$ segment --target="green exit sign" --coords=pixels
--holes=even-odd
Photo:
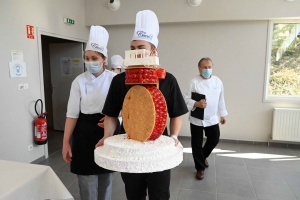
[[[64,23],[69,24],[73,24],[71,25],[75,24],[75,21],[72,19],[68,18],[64,18]]]

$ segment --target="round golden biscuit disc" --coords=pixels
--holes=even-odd
[[[122,112],[123,125],[126,132],[129,138],[132,139],[143,142],[147,140],[151,135],[155,125],[156,116],[155,111],[155,106],[151,95],[149,91],[144,87],[139,85],[135,85],[128,91],[126,95],[123,103]]]

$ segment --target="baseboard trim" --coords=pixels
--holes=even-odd
[[[282,147],[295,148],[299,149],[300,147],[300,142],[284,141],[272,140],[270,137],[267,142],[255,141],[238,140],[228,139],[222,139],[220,138],[219,142],[230,143],[239,144],[243,144],[260,145],[264,145],[276,147]],[[187,138],[192,138],[189,136],[179,136],[178,138],[186,139]],[[206,140],[206,137],[204,137],[204,140]]]
[[[271,146],[277,145],[275,146],[280,146],[292,148],[296,148],[299,149],[300,147],[300,142],[288,141],[272,140],[274,139],[270,138],[268,140],[268,146],[273,145]]]
[[[38,164],[43,161],[46,160],[45,156],[43,156],[31,162],[31,164]]]

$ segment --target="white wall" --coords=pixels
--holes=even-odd
[[[0,4],[0,63],[1,71],[0,76],[1,100],[0,108],[1,112],[0,117],[0,159],[10,160],[24,162],[31,162],[39,158],[45,154],[43,146],[34,146],[33,150],[29,152],[26,147],[33,142],[33,121],[36,116],[34,109],[34,104],[37,99],[43,98],[42,94],[43,86],[41,85],[39,60],[38,51],[37,28],[41,28],[51,33],[66,37],[75,38],[79,40],[86,40],[88,37],[88,29],[85,25],[85,21],[84,17],[85,7],[84,0],[67,1],[53,0],[49,1],[31,0],[26,1],[20,0],[2,0]],[[8,64],[11,60],[10,50],[22,50],[24,54],[24,60],[27,66],[27,78],[10,78]],[[27,39],[26,34],[26,25],[31,25],[35,27],[35,39]],[[71,26],[63,23],[63,17],[68,17],[75,20],[75,25]],[[17,85],[21,83],[28,83],[30,89],[19,91]]]
[[[139,11],[145,9],[153,10],[158,16],[160,23],[187,22],[212,21],[247,20],[261,20],[279,18],[292,18],[299,17],[300,1],[296,0],[293,2],[288,2],[285,0],[203,0],[201,5],[197,7],[193,7],[189,5],[187,0],[141,0],[120,0],[121,4],[120,8],[116,11],[112,11],[107,8],[108,0],[101,1],[97,0],[86,0],[86,25],[100,24],[105,25],[134,24],[135,20],[135,14]]]

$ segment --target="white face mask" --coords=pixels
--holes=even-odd
[[[99,72],[100,72],[100,71],[102,68],[101,62],[100,61],[94,62],[89,62],[85,61],[85,65],[87,69],[90,73],[95,74]]]

